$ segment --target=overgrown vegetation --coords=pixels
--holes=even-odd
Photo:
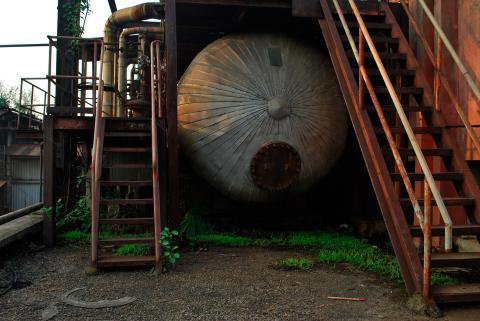
[[[182,236],[187,240],[192,241],[196,239],[200,235],[205,234],[211,230],[211,227],[205,222],[203,217],[206,215],[206,210],[202,208],[192,208],[187,211],[182,220],[180,226],[180,232]]]
[[[162,252],[163,256],[167,262],[166,269],[172,268],[177,262],[180,257],[180,252],[179,247],[176,243],[177,239],[179,235],[178,231],[166,227],[161,231],[160,238],[160,243],[162,247]]]
[[[90,0],[75,0],[70,2],[66,2],[63,6],[64,12],[63,16],[65,20],[67,32],[71,35],[75,37],[80,37],[83,33],[85,29],[85,25],[87,17],[91,12],[90,8],[91,8]]]
[[[277,261],[275,264],[275,266],[282,269],[291,270],[296,270],[305,271],[309,270],[313,267],[313,263],[314,262],[309,259],[305,258],[288,258]]]
[[[320,231],[318,232],[298,232],[283,234],[273,234],[268,237],[262,237],[256,238],[248,236],[242,236],[225,233],[215,233],[200,235],[194,239],[198,242],[202,242],[216,245],[227,246],[251,246],[272,247],[279,246],[306,247],[318,250],[317,260],[322,263],[347,263],[365,270],[374,272],[397,282],[402,282],[401,274],[399,268],[398,263],[394,255],[376,246],[369,244],[349,235],[328,231]],[[454,284],[459,281],[445,274],[436,273],[432,273],[431,280],[432,285],[441,284]]]
[[[152,251],[152,247],[151,245],[141,244],[124,244],[114,249],[114,253],[115,255],[124,256],[146,256],[151,255]]]

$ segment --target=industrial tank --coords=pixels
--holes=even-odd
[[[226,36],[210,44],[195,57],[178,84],[178,109],[179,133],[183,151],[191,160],[198,173],[225,195],[244,202],[274,202],[304,191],[329,171],[343,152],[347,131],[347,119],[345,105],[329,57],[308,45],[286,35],[272,34],[241,34]]]

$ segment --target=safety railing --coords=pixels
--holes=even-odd
[[[363,102],[366,87],[370,96],[391,150],[397,167],[419,223],[424,235],[423,296],[428,299],[430,295],[430,269],[431,247],[431,227],[432,195],[445,226],[445,251],[452,251],[452,221],[422,151],[396,92],[358,8],[354,0],[347,0],[359,26],[359,42],[358,49],[353,38],[338,0],[332,0],[359,67],[359,73],[358,108],[365,109]],[[364,63],[365,51],[365,41],[369,49],[391,98],[397,115],[411,145],[421,170],[424,176],[424,208],[422,213],[419,203],[393,136],[389,125],[383,112],[382,108],[366,70]]]
[[[445,33],[423,0],[416,0],[420,7],[434,27],[436,36],[435,47],[435,56],[424,34],[421,30],[413,14],[409,8],[406,0],[399,0],[402,6],[409,19],[409,22],[418,38],[421,42],[424,50],[433,68],[434,76],[434,88],[433,92],[434,102],[434,106],[437,111],[441,111],[441,104],[440,99],[442,86],[446,92],[475,147],[476,151],[480,154],[480,140],[469,121],[467,116],[461,107],[458,98],[444,73],[441,68],[442,60],[442,46],[443,44],[455,63],[473,95],[476,99],[478,105],[480,101],[480,91],[475,82],[453,47]]]
[[[98,65],[101,60],[97,58],[102,55],[103,49],[103,40],[96,38],[87,38],[64,36],[48,36],[49,42],[49,50],[48,73],[46,77],[48,81],[47,92],[47,106],[52,108],[55,104],[55,96],[51,93],[55,87],[57,93],[68,95],[73,103],[72,106],[59,106],[55,112],[79,115],[83,116],[96,114],[96,108],[99,101],[99,96],[98,94],[99,88]],[[58,41],[68,41],[73,42],[69,50],[76,50],[80,61],[80,68],[77,75],[54,75],[52,72],[53,48],[58,48]],[[89,61],[91,66],[89,71],[88,65]]]
[[[43,116],[45,115],[47,106],[48,93],[38,82],[47,80],[44,78],[31,77],[29,78],[21,78],[19,100],[17,113],[17,129],[42,129]],[[43,103],[36,100],[43,100]]]

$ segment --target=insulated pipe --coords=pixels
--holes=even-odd
[[[158,3],[145,3],[138,5],[121,9],[113,13],[108,19],[105,25],[104,32],[104,43],[107,47],[105,53],[103,61],[104,71],[102,79],[106,87],[113,87],[114,77],[114,47],[111,46],[116,43],[118,31],[126,24],[129,23],[139,22],[148,19],[158,19],[163,18],[163,6]],[[113,92],[105,90],[103,100],[103,112],[108,116],[114,116],[113,111]]]
[[[119,49],[120,53],[119,55],[118,72],[119,76],[117,89],[123,99],[125,99],[126,95],[126,71],[127,65],[126,54],[126,50],[125,45],[127,36],[134,34],[150,34],[159,35],[163,36],[164,28],[161,24],[159,28],[158,24],[156,27],[139,27],[129,28],[123,29],[119,39]],[[117,106],[117,115],[123,115],[123,102],[121,106]]]

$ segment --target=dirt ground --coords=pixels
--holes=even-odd
[[[315,266],[313,270],[307,272],[278,270],[271,266],[277,259],[310,254],[292,250],[278,250],[255,248],[211,248],[206,252],[191,252],[185,253],[174,271],[159,276],[147,269],[103,271],[95,276],[85,276],[84,271],[88,257],[88,250],[71,247],[58,247],[37,252],[27,251],[13,251],[14,255],[0,261],[0,269],[16,268],[19,281],[30,281],[31,285],[10,291],[0,297],[0,320],[42,320],[41,315],[45,308],[55,305],[59,313],[51,320],[126,320],[130,321],[143,320],[430,320],[424,316],[415,315],[405,307],[406,296],[404,290],[372,274],[363,272],[344,265],[330,266]],[[135,302],[121,307],[97,309],[87,309],[70,306],[60,302],[60,295],[77,287],[87,287],[73,296],[80,300],[93,301],[131,296],[138,298]],[[464,305],[444,308],[445,317],[440,320],[480,320],[480,305]],[[335,301],[328,299],[329,296],[366,297],[366,302]]]

